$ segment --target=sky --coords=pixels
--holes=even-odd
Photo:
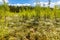
[[[37,0],[6,0],[4,1],[10,5],[15,5],[20,6],[22,5],[27,6],[25,5],[29,6],[33,6],[37,3],[35,1]],[[58,6],[59,4],[60,6],[60,0],[51,0],[51,2],[50,6],[53,7],[55,7],[53,6],[57,4]],[[48,0],[40,0],[40,4],[42,7],[44,3],[46,7],[48,4]],[[4,3],[2,1],[2,0],[0,0],[0,4]],[[56,3],[56,4],[55,4],[55,3]]]

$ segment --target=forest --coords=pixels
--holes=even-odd
[[[60,8],[59,10],[57,6],[56,6],[53,8],[48,7],[50,6],[46,7],[42,7],[38,5],[33,7],[31,6],[19,6],[21,7],[17,6],[7,6],[9,5],[5,3],[2,5],[0,5],[0,40],[60,40]]]

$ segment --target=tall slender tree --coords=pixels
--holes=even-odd
[[[7,25],[7,21],[6,20],[7,14],[9,11],[9,7],[7,3],[6,4],[6,0],[2,0],[3,2],[3,9],[5,16],[4,14],[5,20],[4,18],[5,22],[4,21],[5,25],[6,27]]]
[[[48,5],[50,8],[50,4],[51,0],[48,0]]]
[[[9,8],[7,3],[6,0],[1,0],[3,1],[4,11],[9,11]]]

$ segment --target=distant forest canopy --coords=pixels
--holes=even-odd
[[[19,12],[25,10],[25,11],[28,10],[33,10],[35,8],[31,6],[9,6],[11,12]]]

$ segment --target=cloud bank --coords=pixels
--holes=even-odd
[[[52,8],[56,5],[60,5],[60,1],[56,1],[58,2],[52,2],[50,3],[50,7],[52,7]],[[40,2],[40,6],[44,7],[48,7],[48,2]],[[33,4],[36,5],[36,3]]]
[[[22,4],[16,3],[18,4],[9,4],[7,5],[16,6],[31,6],[31,4],[26,3]]]

